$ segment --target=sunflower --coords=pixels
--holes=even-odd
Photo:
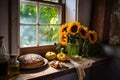
[[[68,23],[67,25],[67,23],[62,25],[61,25],[59,30],[59,34],[64,33],[62,32],[67,32]]]
[[[84,39],[88,38],[89,34],[88,33],[88,28],[82,25],[79,30],[79,32],[80,36]]]
[[[76,35],[74,34],[78,33],[80,27],[80,23],[79,23],[75,21],[71,23],[70,22],[68,29],[67,27],[67,32],[73,35]]]
[[[64,32],[60,34],[59,35],[59,40],[60,44],[66,46],[68,42],[68,39],[67,34],[68,33]]]
[[[89,39],[90,43],[94,44],[95,43],[97,39],[97,35],[95,31],[89,31]]]

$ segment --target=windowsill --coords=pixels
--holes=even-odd
[[[51,75],[55,74],[53,78],[57,77],[57,75],[61,75],[62,72],[67,73],[70,71],[73,72],[74,70],[74,68],[72,64],[68,64],[72,67],[68,69],[56,69],[47,65],[43,68],[44,67],[40,68],[31,70],[21,70],[21,74],[18,76],[16,80],[22,80],[33,79],[45,77],[50,78],[51,78],[53,77],[49,75],[53,74]],[[56,75],[56,76],[55,77],[55,75]]]
[[[71,63],[66,63],[71,67],[67,69],[56,69],[51,67],[47,65],[41,68],[35,69],[25,70],[21,70],[20,74],[16,77],[15,76],[16,79],[14,80],[34,80],[38,79],[42,80],[40,79],[45,80],[43,79],[48,80],[55,79],[56,78],[64,75],[67,74],[71,73],[76,72],[76,70],[73,64]],[[105,60],[105,58],[90,58],[96,61],[93,62],[95,63],[93,64],[98,63]]]

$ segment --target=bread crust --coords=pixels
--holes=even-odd
[[[43,65],[44,63],[44,59],[41,55],[32,53],[30,54],[21,55],[18,60],[20,61],[20,68],[25,69],[33,68],[37,68]]]

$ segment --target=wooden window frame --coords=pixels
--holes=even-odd
[[[36,53],[41,55],[44,56],[44,54],[48,51],[52,51],[57,52],[56,47],[56,45],[45,45],[47,46],[42,46],[28,47],[20,48],[20,55],[30,53]],[[61,5],[62,9],[62,13],[61,20],[62,18],[61,22],[62,24],[65,23],[65,4],[61,4],[63,3],[61,1],[63,0],[59,0],[59,3],[50,2],[38,0],[35,1],[39,1],[43,3],[52,4],[57,5]],[[34,0],[30,0],[32,1]]]

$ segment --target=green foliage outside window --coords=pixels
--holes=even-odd
[[[58,0],[43,0],[45,1],[56,2],[58,2]]]
[[[53,23],[56,24],[58,23],[58,9],[45,6],[40,6],[39,12],[41,13],[39,13],[40,17],[39,19],[40,21],[38,22],[43,23],[48,23],[52,24],[52,23],[49,22],[54,18],[57,19],[57,23],[55,20],[56,23]]]
[[[39,6],[39,21],[38,21],[40,25],[43,24],[45,24],[45,26],[39,26],[39,41],[40,39],[39,43],[40,45],[43,44],[41,45],[48,44],[52,44],[56,42],[58,38],[58,26],[52,25],[50,24],[58,24],[59,9],[57,8],[40,5]],[[36,37],[35,39],[36,35],[36,30],[33,29],[37,28],[35,26],[37,25],[32,26],[29,24],[32,23],[36,24],[37,22],[37,15],[36,17],[37,11],[37,7],[34,3],[34,5],[26,4],[22,3],[21,5],[20,3],[20,24],[21,22],[20,29],[21,29],[20,32],[20,45],[21,47],[30,46],[36,45]],[[28,24],[26,25],[28,26],[22,27],[22,23],[27,24],[25,23],[30,23]],[[26,27],[28,28],[25,28]],[[35,28],[32,28],[33,27]]]

